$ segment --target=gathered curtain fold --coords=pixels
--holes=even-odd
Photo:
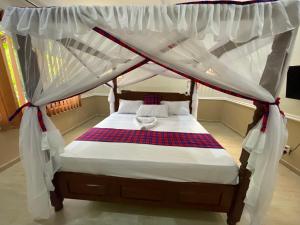
[[[124,6],[81,6],[59,7],[37,8],[22,8],[8,7],[5,11],[5,16],[2,25],[13,33],[18,33],[24,35],[28,34],[55,39],[59,39],[75,35],[81,35],[87,32],[92,28],[96,26],[117,30],[122,30],[126,32],[171,32],[175,30],[189,36],[196,36],[201,39],[205,37],[207,33],[211,33],[216,39],[220,40],[226,37],[235,42],[241,42],[249,40],[255,37],[273,36],[280,33],[293,29],[298,26],[300,20],[298,14],[300,7],[299,1],[295,0],[280,0],[276,1],[264,1],[246,5],[226,4],[200,4],[168,5]]]

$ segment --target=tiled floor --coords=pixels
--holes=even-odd
[[[149,207],[143,207],[128,205],[83,201],[79,200],[65,200],[64,204],[64,208],[61,212],[53,213],[49,220],[37,221],[33,221],[27,210],[26,199],[26,186],[21,163],[17,164],[1,173],[0,174],[0,225],[36,225],[40,224],[45,225],[103,225],[225,225],[226,218],[224,214],[204,212],[196,210],[186,210],[159,208],[154,209]],[[296,175],[280,164],[278,180],[273,199],[271,208],[268,214],[264,225],[300,225],[300,177]],[[233,156],[237,160],[240,153],[242,138],[230,129],[219,123],[203,122],[203,124],[214,136]],[[102,118],[96,118],[92,120],[65,135],[66,142],[68,143],[87,129],[97,123]]]

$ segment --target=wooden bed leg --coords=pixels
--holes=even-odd
[[[63,207],[63,202],[64,198],[62,194],[60,193],[59,182],[58,177],[56,172],[52,181],[52,182],[54,186],[54,191],[50,191],[50,198],[51,204],[54,208],[56,212],[61,210]]]
[[[236,222],[232,222],[227,220],[227,224],[230,225],[236,225]]]
[[[236,223],[240,221],[244,207],[244,199],[245,199],[248,188],[250,182],[251,172],[242,165],[239,172],[239,184],[234,201],[229,212],[227,214],[227,224],[230,225],[236,225]]]
[[[50,197],[51,205],[54,207],[55,211],[60,211],[63,207],[63,199],[57,192],[53,191],[50,192]]]

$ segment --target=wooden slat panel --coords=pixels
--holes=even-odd
[[[60,113],[61,113],[74,109],[81,107],[81,99],[80,95],[78,96],[76,96],[66,99],[56,102],[48,104],[47,107],[46,106],[48,116],[56,115]]]

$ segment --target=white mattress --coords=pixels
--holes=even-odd
[[[62,166],[61,171],[78,172],[131,178],[146,179],[154,179],[183,182],[198,182],[228,184],[237,184],[238,167],[231,156],[223,149],[202,148],[163,146],[142,144],[124,143],[95,142],[87,141],[74,141],[65,147],[65,152],[61,154],[62,162]],[[173,116],[166,118],[159,118],[157,126],[151,130],[162,131],[168,131],[198,133],[209,133],[190,115],[186,116]],[[95,126],[101,128],[137,129],[137,125],[134,119],[135,115],[114,113]]]

